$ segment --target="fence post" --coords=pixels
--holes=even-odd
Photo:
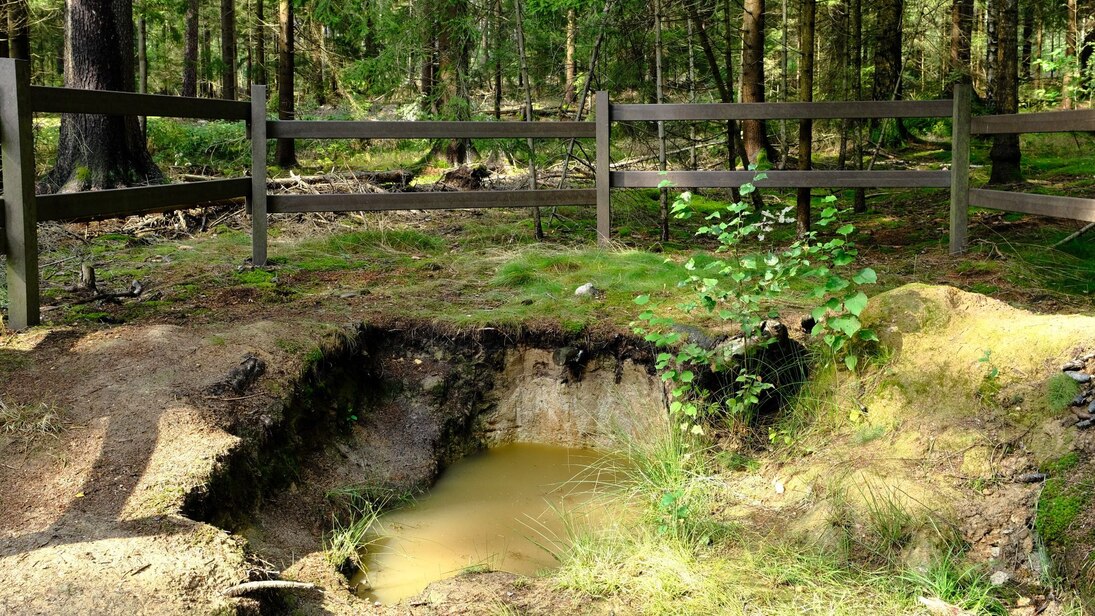
[[[971,118],[971,88],[969,84],[960,83],[953,86],[952,136],[951,188],[950,234],[950,254],[958,254],[967,250],[968,238],[969,180]]]
[[[10,327],[17,330],[40,324],[37,224],[37,212],[35,196],[35,170],[33,150],[32,118],[29,99],[29,62],[2,58],[0,62],[0,146],[2,150],[4,232],[7,256],[8,313]]]
[[[267,258],[267,170],[266,85],[251,85],[251,106],[250,133],[252,149],[251,189],[249,201],[252,218],[252,265],[256,267],[265,265]]]
[[[610,246],[611,228],[611,177],[610,170],[611,158],[610,143],[611,117],[609,94],[605,91],[597,91],[595,97],[596,135],[596,153],[597,225],[598,245],[604,247]]]

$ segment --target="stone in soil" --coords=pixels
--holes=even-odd
[[[1076,371],[1066,371],[1065,373],[1074,380],[1079,383],[1084,384],[1090,382],[1093,377],[1089,374],[1085,373]]]

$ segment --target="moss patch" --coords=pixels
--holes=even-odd
[[[1047,480],[1038,502],[1035,528],[1043,540],[1050,545],[1063,545],[1068,539],[1070,527],[1090,500],[1093,485],[1089,482],[1071,484],[1062,478],[1053,477]]]

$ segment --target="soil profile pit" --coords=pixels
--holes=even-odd
[[[502,455],[548,454],[524,447],[545,446],[575,450],[615,451],[635,439],[664,433],[669,428],[664,387],[654,368],[653,348],[646,342],[616,333],[569,335],[558,330],[509,332],[486,328],[470,332],[439,331],[429,326],[400,329],[361,326],[347,334],[307,368],[284,403],[257,422],[265,429],[244,436],[238,449],[221,462],[211,481],[188,496],[186,514],[218,525],[245,538],[254,556],[281,572],[283,578],[314,582],[326,588],[349,587],[357,568],[351,562],[333,563],[327,549],[334,529],[350,524],[361,509],[334,495],[355,494],[378,503],[407,495],[421,495],[451,466],[456,483],[465,471],[452,465],[470,455],[466,468]],[[530,574],[552,563],[549,552],[541,549],[525,568],[516,564],[530,550],[517,544],[533,536],[532,528],[516,529],[501,542],[463,551],[454,563],[414,563],[435,578],[478,565]],[[546,521],[543,489],[573,479],[580,469],[563,463],[546,474],[518,479],[491,499],[519,500],[508,487],[518,483],[539,490],[525,496],[534,507],[509,516],[519,520],[527,515]],[[402,591],[388,591],[378,562],[367,585],[361,585],[362,595],[388,602]],[[488,498],[489,484],[503,481],[483,478],[465,505]],[[390,515],[393,528],[406,516],[413,520],[414,508]],[[504,465],[540,474],[537,464],[523,462]],[[438,508],[445,509],[445,479],[437,488]],[[420,503],[419,511],[434,507],[429,495]],[[546,528],[545,536],[565,531]]]

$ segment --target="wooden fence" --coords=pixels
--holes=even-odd
[[[0,253],[7,255],[8,325],[18,330],[39,323],[39,298],[37,226],[38,221],[98,219],[167,211],[225,199],[245,198],[252,217],[253,263],[266,264],[268,214],[277,213],[540,207],[564,205],[596,205],[598,242],[604,247],[611,238],[611,188],[654,188],[664,180],[688,187],[735,187],[753,180],[753,171],[611,171],[611,127],[614,122],[822,119],[867,119],[952,116],[952,164],[947,171],[770,171],[757,186],[779,188],[923,187],[951,189],[951,251],[965,250],[968,206],[982,207],[1095,221],[1095,200],[969,189],[969,136],[1015,132],[1095,130],[1095,111],[999,116],[970,119],[970,88],[957,86],[954,101],[921,101],[724,104],[611,104],[607,92],[595,94],[595,122],[373,122],[272,120],[267,118],[265,86],[252,86],[252,102],[245,102],[30,86],[28,63],[0,58],[0,148],[2,152],[4,189]],[[269,139],[360,139],[513,138],[596,139],[595,189],[575,189],[416,193],[267,195],[267,148]],[[251,177],[76,193],[35,195],[32,114],[38,112],[182,117],[246,122],[252,145]]]

